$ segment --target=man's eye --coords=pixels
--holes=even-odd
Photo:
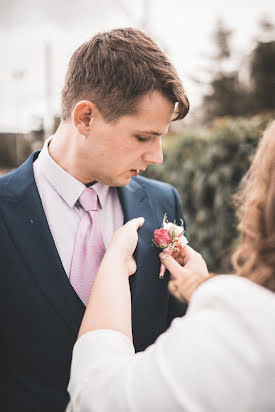
[[[146,138],[140,136],[136,136],[137,140],[141,142],[143,142],[150,141],[148,140],[150,139]]]

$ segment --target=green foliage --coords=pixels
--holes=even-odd
[[[237,236],[235,215],[232,200],[232,194],[236,191],[240,181],[248,168],[259,139],[271,116],[255,116],[249,119],[241,118],[219,118],[207,129],[202,132],[196,130],[183,132],[176,141],[174,140],[164,148],[164,163],[160,166],[150,166],[146,172],[146,176],[173,184],[177,189],[182,200],[184,213],[187,224],[187,233],[190,245],[199,251],[205,259],[210,271],[228,273],[232,270],[230,262],[230,258]]]

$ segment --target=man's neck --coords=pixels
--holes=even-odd
[[[72,176],[83,183],[86,184],[82,175],[83,167],[80,167],[79,162],[79,157],[77,145],[77,132],[72,130],[71,126],[68,124],[61,123],[59,127],[53,137],[48,147],[49,154],[54,161],[64,170]]]

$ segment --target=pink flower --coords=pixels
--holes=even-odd
[[[154,232],[154,239],[153,239],[157,247],[164,249],[164,248],[168,247],[169,244],[171,239],[169,234],[167,230],[163,228],[159,228],[161,229],[156,229]]]

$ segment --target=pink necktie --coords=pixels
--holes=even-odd
[[[79,202],[85,211],[80,223],[76,237],[71,267],[70,277],[70,281],[74,289],[84,304],[87,305],[92,285],[93,285],[98,269],[105,252],[105,248],[99,226],[97,211],[97,205],[98,201],[97,194],[92,188],[86,188],[79,198]]]

